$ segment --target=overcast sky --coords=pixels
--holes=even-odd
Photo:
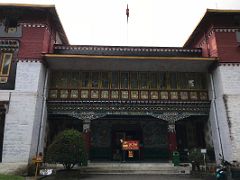
[[[69,40],[71,44],[88,45],[113,45],[156,46],[167,47],[182,46],[188,38],[205,13],[207,8],[212,9],[240,9],[240,0],[0,0],[1,3],[16,3],[55,4],[60,18]],[[130,12],[129,20],[127,25],[126,9],[128,5]]]

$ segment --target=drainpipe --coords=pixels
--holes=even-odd
[[[47,81],[49,74],[49,72],[47,68],[46,67],[44,82],[43,92],[42,99],[42,106],[41,119],[38,135],[38,139],[37,148],[36,155],[40,154],[39,153],[40,145],[41,140],[42,142],[43,126],[45,114],[46,102],[47,86],[48,81]]]
[[[220,148],[221,154],[224,160],[224,158],[223,147],[222,142],[220,130],[219,123],[218,113],[216,102],[216,91],[214,81],[213,76],[214,75],[210,74],[211,86],[212,90],[212,94],[213,110],[214,116],[216,120],[217,130],[217,131],[219,138]]]

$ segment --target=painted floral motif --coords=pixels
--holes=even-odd
[[[131,91],[131,99],[138,99],[138,91]]]
[[[67,98],[68,96],[68,90],[61,90],[60,93],[60,98]]]
[[[190,92],[190,99],[195,100],[197,100],[198,99],[197,94],[197,92]]]
[[[157,100],[159,98],[158,95],[158,91],[151,91],[150,94],[150,98],[153,100]]]
[[[160,93],[161,97],[161,99],[167,100],[168,98],[168,92],[164,91]]]
[[[121,98],[124,99],[128,99],[129,97],[128,91],[121,91]]]
[[[109,91],[101,91],[101,98],[106,99],[110,98],[109,97]]]
[[[81,98],[85,98],[84,99],[88,98],[89,94],[89,91],[87,90],[81,90]]]
[[[178,92],[170,92],[170,96],[172,100],[177,100],[178,98]]]
[[[78,98],[78,90],[71,90],[70,97],[73,98]]]
[[[180,96],[181,100],[187,100],[188,98],[188,93],[186,92],[180,92]]]
[[[141,99],[148,99],[148,91],[141,91]]]
[[[57,98],[57,90],[51,90],[50,93],[50,98]]]
[[[97,90],[91,90],[91,98],[95,99],[99,98],[99,91]]]
[[[117,91],[111,91],[111,98],[114,99],[118,99],[119,97],[119,92]]]

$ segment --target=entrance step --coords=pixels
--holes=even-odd
[[[191,166],[188,164],[183,164],[179,166],[175,166],[171,163],[89,163],[87,167],[81,167],[81,172],[84,174],[190,174]]]

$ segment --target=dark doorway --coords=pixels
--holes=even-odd
[[[188,159],[188,153],[194,148],[205,149],[206,147],[205,136],[205,132],[204,132],[206,124],[207,124],[207,117],[203,116],[192,116],[190,117],[185,119],[177,122],[176,125],[177,144],[177,148],[180,153],[181,162],[182,161],[187,161]]]
[[[6,115],[2,114],[0,116],[0,162],[2,162],[2,157],[3,145],[4,131],[5,120],[5,116]]]
[[[141,145],[143,141],[142,134],[142,130],[140,124],[117,124],[112,126],[112,159],[115,161],[137,161],[141,160],[141,152],[142,148]],[[130,140],[139,141],[140,146],[140,150],[138,151],[139,150],[128,152],[130,151],[122,151],[121,139],[122,140]]]

